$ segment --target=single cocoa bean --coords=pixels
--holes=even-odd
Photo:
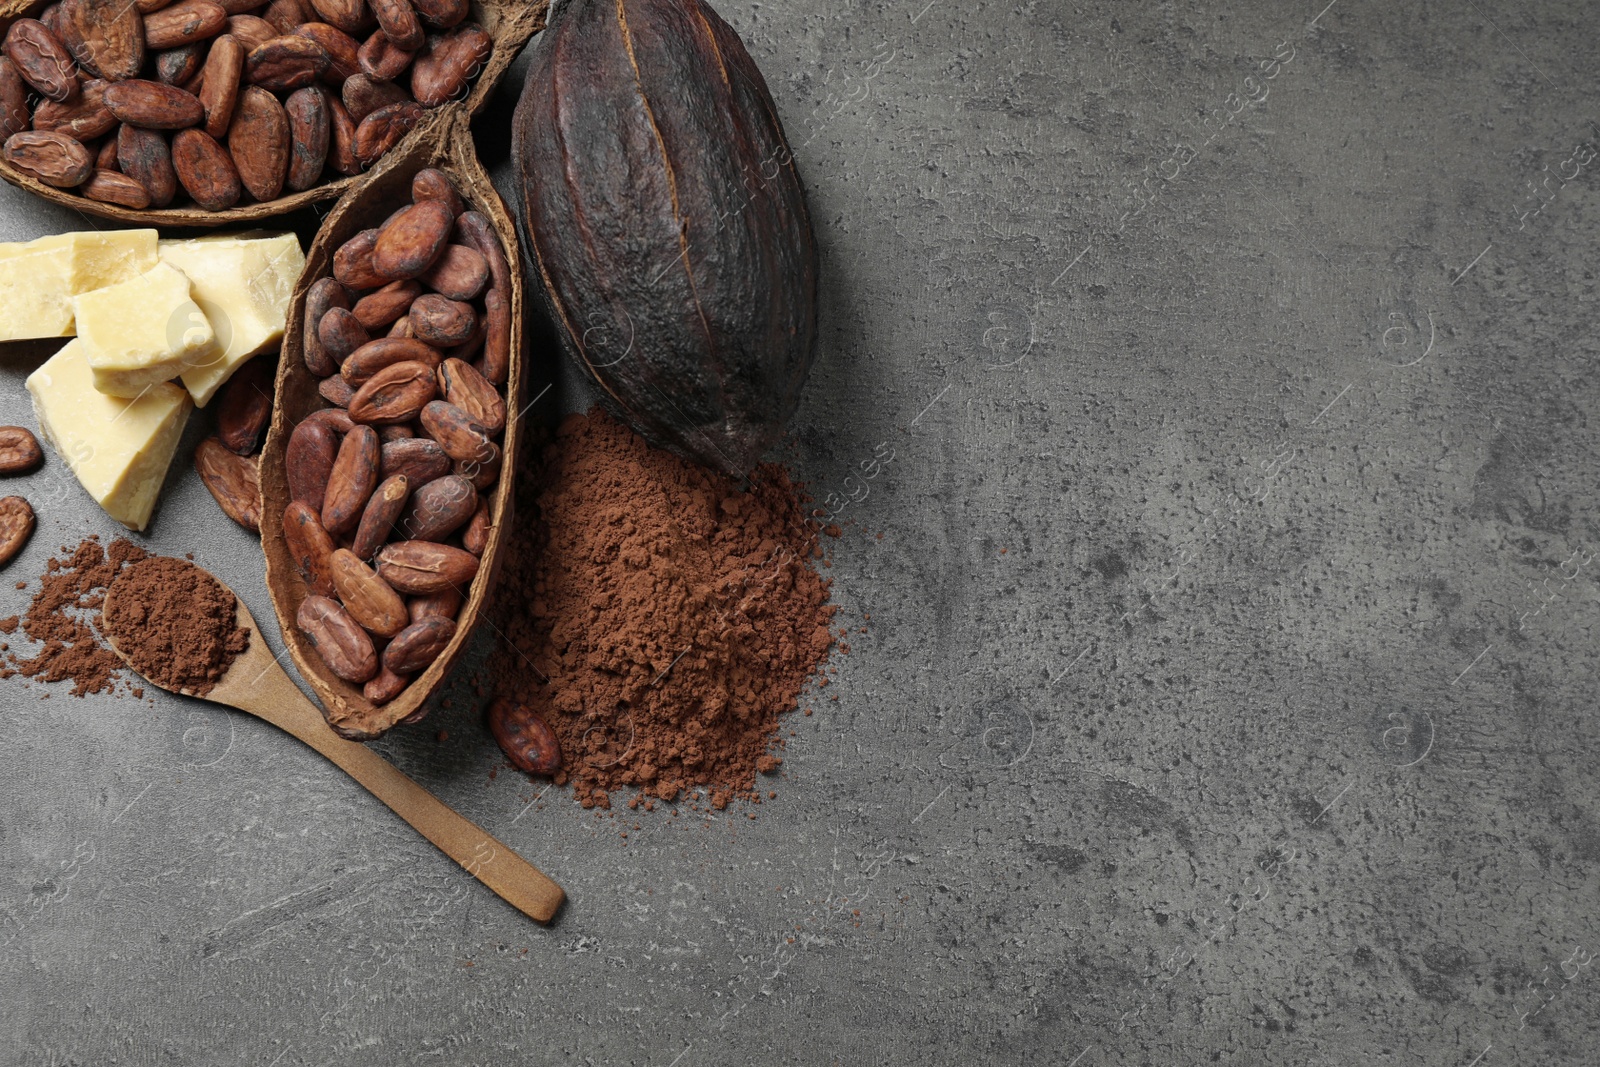
[[[144,16],[143,22],[146,48],[153,51],[175,48],[222,34],[227,27],[228,13],[222,6],[209,0],[179,0],[179,2]]]
[[[442,29],[449,29],[459,24],[467,17],[469,10],[469,0],[412,0],[419,15],[428,25]]]
[[[35,526],[35,516],[30,504],[22,496],[10,496],[0,499],[0,567],[2,567],[18,554],[29,538]]]
[[[95,158],[95,170],[108,170],[120,172],[117,137],[111,136],[101,142]]]
[[[409,594],[430,594],[449,588],[465,590],[477,572],[480,561],[465,550],[432,542],[414,540],[395,542],[384,546],[377,555],[378,573],[396,590]]]
[[[330,97],[328,101],[331,130],[331,142],[329,164],[338,174],[352,176],[360,173],[363,165],[355,153],[356,125],[339,99]]]
[[[139,182],[116,171],[96,169],[87,181],[79,187],[79,192],[87,198],[101,202],[114,204],[134,210],[140,210],[150,207],[151,201],[149,193]]]
[[[102,136],[116,128],[117,120],[105,105],[104,98],[107,82],[97,79],[82,82],[80,92],[72,101],[61,103],[50,100],[43,101],[33,114],[32,125],[36,131],[61,133],[85,143]]]
[[[21,78],[47,99],[63,102],[73,99],[79,90],[73,58],[61,40],[43,23],[36,19],[22,18],[12,23],[0,48],[15,67]]]
[[[217,436],[223,445],[238,455],[247,456],[253,453],[270,418],[274,401],[276,361],[267,357],[256,357],[245,363],[228,379],[217,397]]]
[[[388,326],[405,315],[421,291],[421,285],[413,280],[401,280],[392,283],[360,299],[352,309],[357,320],[369,331],[377,330]]]
[[[415,623],[429,617],[456,618],[464,600],[462,593],[453,588],[448,588],[436,593],[410,598],[408,604],[410,622]]]
[[[332,673],[346,681],[361,685],[378,673],[377,653],[370,636],[340,604],[324,596],[311,595],[302,602],[297,612],[297,625],[310,645],[314,648]]]
[[[498,482],[502,466],[503,456],[497,445],[490,443],[479,458],[455,461],[452,468],[455,473],[468,479],[480,493],[485,493]]]
[[[442,542],[469,521],[478,506],[478,493],[468,480],[458,475],[447,475],[419,487],[411,495],[410,502],[397,526],[403,539]]]
[[[72,188],[80,185],[90,177],[93,171],[94,157],[83,144],[64,134],[51,132],[24,131],[12,135],[4,142],[3,155],[7,162],[45,184],[61,188]]]
[[[24,427],[14,426],[0,426],[0,475],[7,476],[25,473],[39,465],[43,458],[41,446],[33,433]]]
[[[272,0],[262,12],[261,17],[275,28],[279,34],[291,34],[299,25],[316,20],[313,12],[305,0]]]
[[[331,575],[331,558],[336,546],[330,535],[322,528],[318,513],[303,501],[293,501],[286,508],[283,524],[285,547],[310,591],[318,595],[333,596],[335,591]]]
[[[318,183],[326,163],[330,140],[330,118],[325,91],[318,87],[307,87],[294,91],[284,105],[289,120],[291,145],[287,183],[290,189],[300,192]]]
[[[388,332],[387,336],[398,338],[411,338],[414,336],[409,318],[405,317],[394,322]]]
[[[383,479],[372,494],[358,524],[350,549],[361,559],[370,559],[392,535],[394,524],[404,510],[410,493],[409,480],[403,475],[394,475]]]
[[[353,37],[331,24],[320,22],[310,22],[297,27],[293,32],[298,35],[309,37],[323,47],[330,57],[330,65],[323,75],[324,81],[331,86],[341,86],[345,80],[361,71],[358,58],[359,44]]]
[[[510,274],[509,265],[498,233],[489,219],[479,211],[462,211],[457,220],[457,233],[461,241],[477,251],[485,258],[489,270],[491,286],[506,292],[510,292]]]
[[[21,76],[16,65],[7,57],[0,55],[0,143],[13,134],[28,129],[30,124],[28,101],[28,85]]]
[[[417,298],[409,310],[414,338],[440,348],[458,345],[473,337],[478,328],[477,314],[470,304],[449,299],[436,293],[429,293]]]
[[[320,381],[318,385],[318,392],[327,402],[340,409],[345,409],[348,417],[348,406],[354,395],[354,389],[342,378],[336,374]]]
[[[62,0],[62,14],[80,45],[72,51],[82,66],[104,80],[113,81],[135,78],[143,66],[145,55],[144,27],[141,14],[126,0]]]
[[[439,257],[447,245],[454,221],[449,205],[433,199],[414,204],[401,210],[379,233],[373,252],[373,263],[375,271],[393,278],[414,278],[424,273]]]
[[[223,138],[230,127],[240,90],[246,52],[246,46],[241,38],[233,34],[224,34],[213,41],[203,70],[201,87],[198,95],[204,112],[204,131],[213,138]]]
[[[142,14],[147,14],[161,9],[170,5],[175,0],[133,0],[133,7]]]
[[[106,87],[103,96],[105,106],[116,119],[127,124],[149,129],[176,130],[198,125],[204,119],[204,108],[197,97],[175,86],[149,80],[135,79],[115,83]]]
[[[462,534],[462,548],[481,558],[487,549],[490,537],[494,528],[490,520],[489,503],[488,499],[480,499],[478,506]]]
[[[493,39],[478,27],[463,27],[451,34],[430,37],[413,62],[410,82],[412,94],[420,105],[427,108],[439,107],[465,94],[471,81],[482,71],[492,51]]]
[[[178,49],[167,50],[157,54],[155,68],[158,79],[161,83],[182,87],[202,71],[207,49],[207,42],[197,42]]]
[[[409,625],[396,635],[384,650],[383,663],[385,668],[398,674],[412,673],[423,670],[442,653],[456,633],[457,625],[454,620],[433,616]]]
[[[411,421],[431,401],[436,391],[433,366],[422,362],[401,362],[382,369],[365,382],[351,399],[348,409],[353,420],[358,423],[383,424]]]
[[[323,525],[329,533],[337,536],[351,532],[355,527],[379,479],[380,445],[376,431],[369,426],[358,425],[345,435],[330,473],[321,514]]]
[[[362,44],[358,53],[358,61],[361,71],[380,81],[390,81],[395,79],[407,69],[415,57],[416,51],[397,48],[381,30],[368,37]]]
[[[332,308],[349,308],[349,294],[336,278],[321,278],[307,291],[302,332],[302,348],[307,369],[321,379],[337,373],[339,357],[334,357],[325,350],[320,339],[320,326],[323,316]]]
[[[399,363],[414,362],[425,364],[432,370],[439,366],[440,354],[437,349],[421,341],[409,338],[383,337],[363,344],[345,359],[340,372],[342,377],[354,387],[360,387],[373,378],[379,371]]]
[[[286,111],[273,94],[260,86],[250,85],[241,90],[228,137],[228,147],[242,183],[256,200],[267,203],[281,194],[287,176],[290,158],[290,123]]]
[[[256,460],[233,453],[217,437],[208,437],[200,442],[194,454],[194,465],[203,483],[227,515],[241,526],[253,532],[260,532],[261,497]]]
[[[441,445],[452,459],[463,462],[469,461],[486,462],[491,456],[493,447],[492,436],[485,427],[473,420],[466,412],[447,401],[429,401],[420,411],[420,420],[424,431]]]
[[[280,35],[278,29],[271,23],[262,18],[247,14],[238,14],[228,19],[225,35],[232,36],[241,47],[240,70],[242,75],[244,56],[256,48]]]
[[[387,478],[404,475],[412,491],[450,473],[453,463],[437,442],[424,438],[415,437],[381,444],[380,477]]]
[[[458,408],[491,435],[499,433],[505,426],[506,414],[505,404],[497,389],[471,365],[459,359],[451,358],[442,362],[437,373],[440,390],[446,401]]]
[[[360,232],[340,246],[333,258],[333,276],[350,290],[359,291],[379,288],[396,279],[376,271],[373,261],[373,253],[379,234],[378,229],[368,229]]]
[[[363,686],[363,698],[375,705],[382,705],[392,701],[409,685],[412,676],[397,674],[384,666],[380,666],[379,672]]]
[[[47,4],[39,13],[39,20],[59,42],[68,46],[69,55],[73,50],[65,38],[72,32],[70,24],[66,18],[66,12],[62,4],[58,2]]]
[[[123,173],[138,182],[149,193],[151,206],[159,208],[168,206],[176,196],[179,184],[166,136],[160,132],[123,124],[119,129],[116,139],[118,164]]]
[[[419,277],[423,283],[448,299],[465,301],[474,299],[484,292],[490,277],[488,263],[484,256],[475,249],[461,244],[448,244],[434,263]]]
[[[368,5],[376,18],[380,32],[384,33],[396,47],[415,52],[422,47],[426,39],[424,29],[415,9],[409,0],[368,0]]]
[[[321,515],[328,483],[338,450],[338,441],[333,429],[322,422],[305,420],[295,427],[286,446],[284,464],[291,499],[305,503]]]
[[[416,427],[410,423],[398,423],[378,427],[380,441],[386,443],[394,441],[403,440],[419,436]]]
[[[497,288],[489,291],[485,297],[485,334],[482,364],[479,368],[487,380],[496,385],[506,384],[509,374],[512,322],[510,302],[504,291]]]
[[[310,0],[310,5],[322,20],[350,34],[359,33],[366,24],[367,14],[365,0]]]
[[[421,122],[426,111],[412,100],[384,106],[366,116],[357,126],[353,142],[354,155],[364,164],[370,164],[382,156],[397,144]]]
[[[410,97],[404,88],[393,82],[376,80],[364,72],[349,77],[341,87],[341,98],[352,120],[359,123],[372,113],[383,107],[409,101]]]
[[[452,215],[458,218],[464,212],[464,205],[450,178],[441,170],[431,167],[420,170],[413,176],[411,190],[413,203],[425,200],[440,200],[450,207]]]
[[[542,717],[528,705],[502,697],[493,701],[488,708],[487,717],[490,731],[502,751],[515,766],[527,773],[545,776],[554,775],[561,769],[563,758],[559,739]]]
[[[213,0],[221,5],[230,17],[253,12],[265,6],[266,0]]]
[[[334,551],[330,558],[330,573],[338,598],[357,623],[370,632],[380,637],[394,637],[410,625],[408,612],[404,600],[380,577],[350,550],[341,548]]]
[[[308,37],[297,35],[287,35],[274,38],[258,46],[247,55],[245,62],[245,80],[272,92],[286,92],[315,83],[330,67],[332,58],[322,45]]]
[[[334,361],[341,362],[352,353],[369,342],[370,338],[367,330],[351,310],[340,307],[329,308],[318,325],[318,338],[322,349]]]
[[[305,421],[317,421],[323,423],[337,434],[347,434],[356,424],[350,419],[347,411],[340,407],[327,407],[313,412],[306,417]]]
[[[237,203],[243,193],[240,177],[231,158],[217,141],[202,131],[190,128],[178,131],[174,136],[171,147],[172,164],[179,182],[197,204],[207,210],[223,210]]]

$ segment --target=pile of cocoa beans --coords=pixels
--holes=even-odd
[[[285,542],[310,592],[298,610],[297,624],[335,676],[364,687],[365,698],[378,705],[393,699],[444,650],[456,632],[456,619],[491,533],[489,499],[502,469],[499,439],[508,421],[503,387],[509,374],[511,316],[509,263],[489,218],[466,208],[446,174],[429,168],[413,177],[412,203],[347,241],[333,256],[333,276],[318,279],[306,292],[303,356],[330,407],[313,412],[292,431],[284,457],[291,501],[284,515]]]
[[[395,145],[427,112],[462,95],[488,59],[494,43],[483,29],[466,23],[467,0],[62,0],[10,25],[0,60],[0,136],[6,161],[41,182],[134,210],[173,206],[181,189],[201,210],[225,210],[248,196],[262,203],[314,187],[328,176],[356,175]]]

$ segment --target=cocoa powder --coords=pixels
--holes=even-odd
[[[123,663],[112,650],[104,646],[98,635],[105,591],[124,566],[147,557],[145,551],[124,538],[113,541],[108,551],[92,536],[71,550],[63,548],[64,556],[49,559],[40,586],[20,624],[26,638],[44,647],[27,659],[10,652],[0,678],[17,674],[47,682],[72,681],[74,696],[115,690]]]
[[[210,692],[249,643],[249,631],[237,625],[237,597],[209,573],[185,560],[166,557],[147,557],[130,563],[116,579],[115,593],[104,615],[103,630],[140,674],[161,687],[201,697]]]
[[[702,789],[719,809],[737,797],[759,802],[756,775],[775,771],[781,761],[774,751],[780,715],[795,709],[803,685],[826,659],[832,646],[830,584],[813,570],[819,525],[806,515],[807,499],[779,465],[760,466],[743,491],[728,478],[649,445],[601,411],[569,417],[518,488],[519,533],[508,546],[497,601],[498,623],[511,652],[495,659],[495,692],[531,706],[556,733],[564,760],[555,782],[571,784],[582,806],[609,808],[611,791],[639,789],[646,807]]]

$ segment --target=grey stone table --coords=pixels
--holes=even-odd
[[[953,0],[774,4],[722,3],[767,73],[809,188],[825,266],[822,347],[786,458],[849,522],[828,573],[855,637],[814,717],[794,719],[777,802],[712,818],[610,818],[505,772],[466,699],[380,745],[401,766],[562,880],[572,899],[553,928],[538,928],[478,886],[319,758],[268,728],[186,700],[77,699],[14,679],[0,685],[0,1060],[7,1064],[894,1064],[1581,1065],[1600,1056],[1600,790],[1596,781],[1600,523],[1595,246],[1600,230],[1594,7],[1572,2],[957,3]],[[254,542],[223,523],[191,472],[172,478],[148,543],[165,552],[193,551],[269,619]],[[6,576],[32,577],[60,543],[118,532],[80,493],[42,511],[39,534]],[[0,240],[83,222],[0,189]],[[38,353],[6,352],[0,422],[29,421],[21,382]],[[514,79],[479,126],[502,188]],[[572,375],[548,360],[533,370],[566,408],[587,402]],[[861,465],[883,449],[894,459],[869,479]]]

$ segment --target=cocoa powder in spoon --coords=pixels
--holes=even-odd
[[[210,692],[249,643],[249,631],[237,625],[237,597],[209,573],[185,560],[167,557],[148,557],[130,563],[115,580],[113,595],[108,598],[104,613],[104,631],[140,674],[161,687],[201,696]]]

